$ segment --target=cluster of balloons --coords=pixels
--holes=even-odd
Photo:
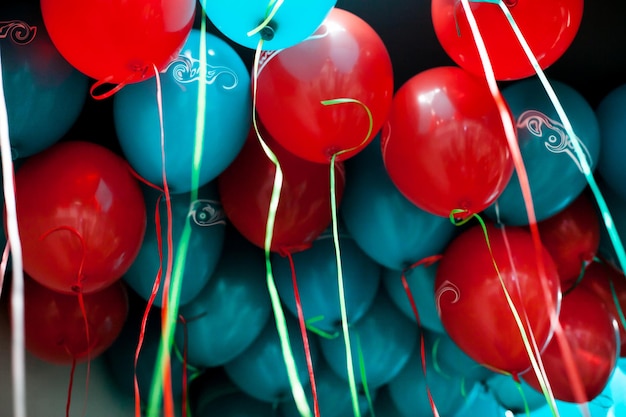
[[[271,270],[287,320],[287,328],[299,379],[312,405],[314,381],[322,416],[348,416],[354,411],[348,381],[355,376],[360,413],[404,417],[438,411],[440,416],[501,415],[541,409],[545,404],[534,358],[542,362],[554,396],[563,403],[592,402],[606,394],[626,347],[626,282],[612,252],[604,247],[599,213],[586,189],[585,166],[598,169],[611,211],[626,208],[622,161],[626,88],[616,89],[594,110],[572,86],[550,79],[576,134],[571,137],[520,46],[502,8],[514,18],[544,70],[559,59],[574,39],[582,18],[582,0],[533,1],[471,2],[497,80],[509,82],[502,92],[508,111],[503,115],[488,86],[464,8],[458,1],[432,0],[432,21],[438,40],[457,66],[440,66],[420,72],[394,90],[393,68],[386,46],[373,28],[358,15],[336,7],[336,2],[200,1],[201,8],[224,37],[193,29],[196,1],[146,0],[121,2],[61,0],[1,7],[8,17],[7,36],[0,38],[13,157],[25,158],[14,177],[25,273],[26,347],[35,355],[54,363],[74,363],[105,354],[119,386],[132,395],[135,373],[143,398],[148,396],[160,339],[158,310],[149,316],[145,335],[138,334],[148,299],[162,307],[163,288],[157,285],[167,264],[185,248],[178,324],[171,356],[175,395],[181,397],[188,381],[200,394],[193,405],[197,414],[298,416],[267,291],[263,250],[277,167],[263,148],[271,149],[283,173],[271,244]],[[95,98],[104,84],[112,84],[114,122],[120,153],[85,140],[60,141],[75,122],[88,94],[88,77],[96,81],[90,92]],[[532,239],[524,190],[504,124],[513,124],[530,189],[541,242]],[[258,72],[245,65],[232,43],[259,50]],[[352,362],[348,367],[340,303],[346,304]],[[303,343],[298,318],[305,322],[309,343]],[[345,297],[340,301],[336,278],[341,272]],[[330,230],[335,214],[341,226],[338,237]],[[200,377],[221,369],[220,382]],[[135,369],[135,351],[141,341],[143,352]],[[341,249],[341,270],[337,266],[336,241]],[[331,212],[332,191],[340,213]],[[205,131],[195,131],[200,119]]]

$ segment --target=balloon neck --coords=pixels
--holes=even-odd
[[[507,7],[512,8],[516,6],[518,2],[518,0],[504,0],[504,2]]]
[[[275,36],[276,29],[275,25],[276,26],[274,22],[270,22],[262,28],[259,32],[259,34],[263,40],[264,41],[272,41]]]

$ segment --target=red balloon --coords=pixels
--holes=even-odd
[[[374,30],[364,21],[352,13],[336,8],[331,10],[327,18],[314,35],[294,46],[280,51],[266,52],[259,70],[257,110],[264,125],[277,142],[287,150],[304,159],[321,163],[328,163],[334,153],[346,150],[350,151],[337,156],[337,160],[345,160],[356,154],[371,141],[386,119],[393,95],[393,74],[390,58],[383,42]],[[356,102],[324,106],[321,101],[346,98],[360,101],[372,113],[372,130],[368,136],[370,121],[366,108]]]
[[[582,194],[565,209],[552,217],[538,223],[542,243],[550,253],[557,266],[558,273],[564,288],[577,279],[581,272],[584,265],[592,262],[598,250],[600,242],[600,223],[594,206],[586,195]]]
[[[456,67],[438,67],[420,73],[405,83],[395,95],[387,124],[383,128],[381,144],[386,169],[397,188],[411,201],[420,208],[433,214],[448,217],[453,209],[465,210],[467,216],[481,211],[493,203],[505,188],[513,172],[513,165],[499,112],[485,82]]]
[[[80,306],[79,294],[64,294],[53,291],[41,285],[26,276],[24,291],[25,325],[25,346],[29,352],[41,359],[52,363],[67,364],[95,358],[101,354],[117,339],[127,318],[129,306],[126,288],[120,281],[100,291],[83,295],[84,313]],[[87,338],[87,328],[89,333],[89,338]]]
[[[572,42],[580,26],[583,10],[583,0],[504,0],[505,3],[542,68],[547,68],[560,58]],[[470,1],[470,6],[476,20],[492,64],[495,75],[498,80],[511,80],[525,78],[536,74],[503,12],[498,5]],[[462,5],[458,0],[432,0],[431,6],[432,20],[438,40],[448,55],[460,66],[477,75],[484,76],[484,72],[475,42]]]
[[[92,143],[75,141],[59,143],[27,160],[15,174],[18,225],[22,241],[24,270],[39,283],[56,291],[68,293],[97,291],[110,285],[125,273],[136,257],[142,243],[146,225],[146,211],[141,191],[124,160],[104,147]]]
[[[129,0],[121,1],[99,0],[41,0],[41,8],[46,28],[54,44],[67,61],[81,72],[101,82],[117,84],[127,84],[141,81],[155,75],[152,65],[161,70],[176,57],[192,28],[196,4],[195,0]]]
[[[594,262],[586,269],[582,280],[581,285],[589,289],[601,298],[609,312],[616,318],[620,318],[620,314],[614,298],[616,297],[622,314],[626,314],[626,278],[624,274],[611,265],[601,262]],[[622,321],[620,320],[619,330],[621,343],[620,350],[620,356],[626,357],[626,330]]]
[[[292,253],[309,248],[312,243],[331,223],[330,180],[330,166],[302,160],[279,146],[263,129],[262,137],[278,158],[284,177],[274,228],[271,248],[273,252]],[[228,218],[239,232],[251,242],[264,249],[267,218],[276,170],[274,165],[265,154],[254,132],[252,130],[246,143],[237,158],[217,179],[223,208]],[[343,164],[335,164],[336,176],[337,203],[341,201],[345,180]]]
[[[606,309],[602,302],[595,294],[584,287],[579,287],[564,296],[559,317],[565,338],[570,346],[573,356],[573,364],[577,370],[586,396],[585,401],[579,401],[572,388],[573,383],[569,376],[557,337],[553,337],[541,355],[542,361],[555,398],[562,401],[571,402],[584,402],[591,401],[600,394],[608,382],[616,365],[617,359],[618,337],[617,324],[614,318]],[[541,388],[534,372],[530,371],[523,375],[523,379],[536,390],[541,392]]]
[[[437,270],[435,286],[435,300],[446,332],[466,354],[482,365],[512,374],[518,374],[529,368],[531,363],[523,342],[521,334],[500,282],[494,263],[497,264],[502,279],[517,311],[521,315],[527,335],[532,330],[539,348],[545,346],[551,335],[550,317],[557,314],[561,296],[559,280],[555,265],[546,249],[540,248],[541,258],[545,267],[545,280],[552,306],[547,305],[538,267],[535,247],[530,233],[519,227],[498,228],[488,224],[487,230],[493,254],[492,258],[481,226],[470,228],[457,237],[446,250]],[[510,247],[510,256],[507,250],[505,235]],[[524,320],[524,312],[528,320]]]

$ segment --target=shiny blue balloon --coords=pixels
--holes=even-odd
[[[626,199],[626,171],[624,168],[624,162],[626,159],[626,119],[623,114],[626,114],[626,83],[610,92],[600,103],[596,109],[596,113],[599,123],[602,140],[602,148],[600,152],[600,159],[598,165],[598,171],[602,177],[611,188],[624,199]]]
[[[378,417],[404,417],[397,408],[394,403],[390,395],[389,390],[387,385],[382,387],[378,391],[377,396],[374,405],[375,415]]]
[[[369,387],[376,388],[386,384],[396,376],[407,362],[418,340],[419,330],[415,324],[401,313],[384,292],[379,292],[374,303],[367,312],[360,320],[349,327],[349,332],[351,343],[352,366],[355,371],[355,378],[358,384],[362,383],[361,369],[359,357],[362,356],[366,380]],[[348,380],[346,353],[344,338],[341,336],[330,339],[326,338],[320,338],[320,344],[323,356],[332,370],[344,380]]]
[[[353,409],[351,396],[348,382],[338,376],[330,369],[325,360],[319,359],[314,371],[320,416],[327,417],[343,417],[353,415]],[[279,415],[283,417],[301,417],[294,401],[289,401],[282,403],[279,407]],[[366,395],[362,389],[358,396],[359,408],[362,416],[368,415],[369,411],[369,405]],[[307,399],[311,409],[313,409],[313,399],[311,389],[306,390]],[[377,390],[370,390],[370,395],[373,402],[376,398],[377,394]]]
[[[326,231],[307,249],[292,255],[295,267],[295,272],[305,320],[313,320],[312,325],[321,330],[332,333],[341,329],[341,316],[337,278],[338,278],[336,255],[333,239]],[[341,234],[339,241],[341,256],[346,307],[350,324],[358,321],[372,304],[379,286],[381,267],[362,252],[350,237]],[[274,253],[271,259],[278,292],[287,309],[296,317],[297,313],[290,263],[287,258]]]
[[[461,408],[453,417],[506,417],[506,409],[502,407],[485,387],[477,385],[473,392],[473,395],[465,403]]]
[[[260,40],[264,39],[263,49],[272,51],[291,47],[304,40],[315,32],[335,5],[337,0],[310,0],[286,1],[281,4],[271,21],[264,29],[257,33],[249,35],[248,33],[259,26],[264,21],[270,9],[268,0],[199,0],[210,21],[227,37],[237,43],[255,50]]]
[[[188,303],[196,296],[209,280],[220,258],[224,241],[226,218],[222,209],[215,183],[210,183],[198,190],[198,199],[191,203],[189,194],[171,195],[173,252],[176,256],[185,224],[189,223],[191,228],[179,300],[180,306]],[[164,272],[155,301],[155,306],[162,306],[162,294],[168,257],[167,242],[167,208],[164,197],[160,198],[162,193],[147,187],[143,187],[145,204],[147,209],[147,229],[139,252],[135,260],[123,278],[128,285],[147,301],[150,297],[160,266]],[[157,234],[155,222],[155,211],[158,205],[161,222],[161,234]],[[161,262],[159,254],[159,242],[163,254]]]
[[[466,403],[473,399],[472,395],[477,386],[475,382],[467,381],[463,378],[446,376],[436,371],[427,346],[425,350],[425,359],[426,367],[425,372],[422,366],[422,357],[419,343],[412,352],[409,360],[396,377],[388,383],[388,387],[390,395],[395,406],[403,417],[409,417],[425,415],[433,415],[427,392],[428,388],[441,417],[453,417],[465,407]]]
[[[485,381],[488,388],[497,402],[507,409],[517,414],[524,414],[526,407],[531,411],[546,405],[546,400],[542,393],[539,392],[526,383],[523,379],[518,383],[510,376],[499,374],[495,374]]]
[[[444,333],[445,331],[437,310],[435,300],[435,284],[437,264],[428,266],[419,266],[405,272],[405,276],[419,316],[421,325],[425,328],[435,332]],[[383,285],[388,294],[399,309],[408,317],[417,322],[414,312],[407,293],[402,282],[402,272],[384,268],[382,276]]]
[[[435,333],[428,332],[425,337],[428,339],[428,344],[431,350],[431,357],[439,372],[445,375],[465,378],[466,380],[483,381],[494,375],[494,372],[481,365],[468,356],[447,334]]]
[[[14,159],[31,156],[49,147],[63,137],[75,123],[83,108],[88,92],[88,78],[70,65],[58,52],[48,36],[41,15],[38,2],[25,2],[8,2],[0,7],[0,30],[5,36],[0,37],[0,48],[2,52],[2,77],[7,108],[11,146]]]
[[[574,141],[579,144],[591,169],[595,167],[598,161],[600,150],[600,131],[598,122],[594,112],[583,96],[567,85],[556,81],[550,81],[573,127],[576,137],[569,138],[552,104],[538,79],[534,78],[517,82],[503,90],[503,96],[509,105],[517,127],[518,141],[529,182],[537,221],[543,220],[556,214],[568,206],[583,191],[587,184],[581,163],[575,150]],[[496,202],[485,211],[493,219],[497,219],[496,204],[501,222],[508,225],[528,225],[528,217],[518,176],[515,172],[509,183]]]
[[[260,333],[270,318],[271,306],[265,282],[265,267],[263,251],[239,238],[237,243],[228,239],[216,269],[209,281],[194,299],[179,310],[186,323],[187,346],[188,362],[195,367],[216,367],[233,359],[249,346]],[[178,326],[176,336],[177,344],[181,350],[185,345],[185,330],[183,326]]]
[[[223,365],[226,373],[233,383],[244,392],[259,400],[272,403],[287,401],[292,398],[291,386],[284,361],[278,332],[274,320],[269,320],[261,333],[249,347],[231,361]],[[288,315],[286,317],[291,349],[294,357],[298,378],[305,390],[309,383],[309,377],[305,353],[299,326],[296,320]],[[310,349],[311,356],[314,366],[318,358],[318,347],[313,337],[309,335]]]
[[[192,167],[194,163],[196,124],[200,83],[206,83],[206,92],[204,116],[205,123],[200,160],[199,184],[203,185],[216,178],[235,158],[243,146],[251,125],[251,93],[249,72],[240,57],[226,42],[210,34],[206,34],[206,66],[200,69],[200,31],[192,30],[177,59],[173,60],[161,77],[165,159],[165,166],[168,184],[172,193],[185,193],[192,189]],[[120,145],[125,156],[135,171],[151,183],[162,186],[162,157],[160,123],[157,102],[156,79],[153,77],[145,81],[127,85],[114,96],[114,121]]]
[[[346,162],[347,186],[345,190],[340,209],[346,228],[362,250],[378,263],[390,269],[401,270],[424,258],[441,253],[455,232],[455,227],[448,219],[425,212],[406,199],[398,190],[390,179],[384,166],[380,145],[380,139],[378,135],[375,140],[357,155]]]

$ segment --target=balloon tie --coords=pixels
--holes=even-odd
[[[96,90],[112,81],[112,76],[107,77],[101,80],[96,81],[90,88],[90,95],[93,99],[100,100],[106,99],[112,96],[118,92],[124,87],[130,83],[137,76],[137,72],[130,74],[125,80],[118,84],[114,84],[112,88],[106,91],[101,94],[95,94]],[[146,73],[147,67],[141,71],[142,75]]]
[[[565,296],[572,292],[582,281],[588,266],[591,263],[589,262],[585,260],[584,259],[581,263],[581,268],[576,280],[575,281],[565,292],[564,290],[563,296]]]
[[[297,315],[304,347],[305,354],[308,370],[314,406],[314,416],[319,417],[319,407],[317,390],[315,380],[309,341],[307,333],[307,325],[305,321],[300,295],[298,287],[295,266],[291,252],[286,254],[289,261],[292,277],[292,283],[294,290],[294,294],[296,305]]]
[[[310,318],[306,320],[306,327],[308,330],[322,338],[330,340],[335,339],[340,336],[341,332],[337,331],[330,333],[323,330],[313,325],[320,321],[324,320],[324,315],[319,315]]]
[[[247,33],[247,36],[250,37],[260,32],[262,40],[271,40],[274,35],[275,28],[270,25],[271,20],[272,20],[284,1],[285,0],[270,0],[266,9],[266,16],[264,20],[255,28]],[[268,27],[272,30],[267,30]]]
[[[372,417],[375,417],[375,412],[372,398],[367,380],[367,376],[364,356],[361,343],[360,336],[357,331],[356,336],[357,351],[359,364],[360,373],[363,389],[364,394],[368,403],[369,410]]]
[[[256,113],[258,74],[260,55],[264,40],[260,38],[254,56],[252,81],[253,85],[253,103],[252,116],[253,126],[257,137],[268,159],[275,165],[276,169],[268,211],[264,244],[264,249],[266,269],[266,281],[279,337],[281,345],[281,349],[293,397],[299,412],[303,417],[311,417],[311,411],[306,399],[303,387],[298,376],[297,368],[291,347],[285,316],[273,274],[270,256],[270,252],[277,212],[283,181],[283,173],[277,157],[263,139],[259,129]]]

